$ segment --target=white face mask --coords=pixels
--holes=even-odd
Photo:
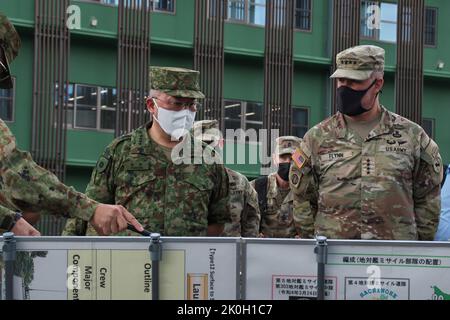
[[[161,128],[169,135],[177,141],[191,129],[195,120],[196,112],[191,111],[188,109],[184,109],[181,111],[173,111],[167,110],[158,106],[154,98],[153,101],[158,110],[158,118],[154,117],[155,121],[157,121]]]

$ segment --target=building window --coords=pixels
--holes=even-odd
[[[249,3],[249,23],[252,24],[261,25],[265,25],[266,12],[266,0],[250,0]]]
[[[173,12],[175,11],[175,0],[154,0],[152,1],[151,1],[153,8],[154,11]]]
[[[231,129],[235,130],[240,129],[244,130],[253,129],[256,131],[258,138],[259,136],[259,130],[263,128],[263,104],[258,102],[243,101],[231,100],[225,100],[225,129]]]
[[[435,139],[435,119],[429,118],[423,118],[422,123],[423,128],[427,134],[430,138]]]
[[[15,78],[13,77],[12,76],[13,88],[9,89],[0,89],[0,119],[7,122],[13,122],[14,120],[14,116],[15,94]]]
[[[89,129],[103,131],[115,130],[116,106],[117,93],[116,89],[85,85],[75,84],[69,84],[67,100],[68,109],[67,118],[67,123],[68,127],[79,129]]]
[[[436,39],[437,19],[438,9],[436,8],[426,7],[425,22],[425,45],[430,46],[436,46],[437,42]]]
[[[144,1],[148,1],[148,2],[151,8],[152,6],[153,11],[172,12],[176,11],[175,10],[175,0],[143,0]],[[92,0],[95,1],[100,2],[106,4],[112,5],[116,5],[116,7],[119,3],[119,0]],[[142,0],[138,1],[138,6],[140,6],[142,2]],[[127,0],[123,0],[125,1],[125,5],[127,4]]]
[[[302,138],[308,130],[309,128],[309,109],[307,108],[293,107],[292,112],[293,112],[292,119],[292,134],[295,136]]]
[[[376,40],[395,43],[397,40],[397,4],[391,3],[372,1],[362,1],[361,6],[361,37]],[[379,11],[379,26],[376,25],[377,20],[375,16]]]
[[[228,0],[227,17],[227,21],[233,21],[264,26],[265,25],[266,7],[266,0]]]
[[[312,9],[312,5],[311,0],[296,0],[295,15],[295,28],[299,30],[306,31],[311,31],[311,23]]]

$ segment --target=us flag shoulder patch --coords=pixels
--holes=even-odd
[[[292,158],[297,167],[300,169],[304,166],[308,159],[308,158],[303,152],[300,148],[297,148],[293,155],[292,154]]]

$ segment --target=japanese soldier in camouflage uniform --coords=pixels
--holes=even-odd
[[[239,172],[226,168],[229,180],[230,203],[229,204],[232,222],[225,225],[223,236],[234,237],[257,237],[259,233],[260,217],[257,194],[255,190],[250,184],[247,178]],[[193,131],[195,137],[212,146],[220,148],[223,144],[223,140],[217,120],[205,120],[195,122]]]
[[[294,218],[293,201],[293,196],[290,190],[288,178],[292,154],[300,144],[301,139],[293,136],[284,136],[277,139],[276,149],[273,155],[273,161],[278,167],[278,171],[273,173],[266,177],[261,177],[251,182],[258,194],[261,217],[260,232],[260,237],[281,238],[295,238],[298,234],[298,225]]]
[[[307,214],[301,217],[302,237],[311,237],[316,233],[331,238],[393,240],[432,240],[436,230],[440,209],[440,184],[442,175],[442,163],[438,147],[419,125],[389,111],[379,103],[379,94],[383,87],[384,81],[383,77],[385,52],[382,48],[365,45],[347,49],[337,55],[337,70],[330,78],[337,78],[337,105],[339,112],[308,131],[300,147],[293,156],[294,164],[290,173],[290,183],[297,199],[307,199],[317,202],[318,210],[317,215]]]
[[[189,145],[196,144],[188,131],[192,128],[197,108],[197,99],[204,98],[198,84],[199,72],[187,69],[166,67],[150,67],[149,78],[151,91],[147,103],[147,108],[152,115],[152,121],[144,125],[131,133],[114,140],[105,150],[92,174],[91,180],[85,193],[94,199],[107,203],[121,204],[133,213],[146,229],[168,236],[218,236],[222,234],[225,223],[230,222],[228,180],[224,166],[220,164],[206,164],[201,154],[187,152],[179,157],[178,150],[187,150]],[[85,232],[83,224],[76,220],[69,220],[63,235],[83,235]],[[85,235],[95,235],[92,229],[88,227]],[[138,235],[130,231],[119,235]],[[207,146],[198,141],[201,150]]]
[[[57,177],[35,163],[28,152],[23,152],[17,148],[15,138],[4,122],[0,119],[0,232],[10,230],[17,235],[39,235],[39,232],[29,225],[19,214],[16,214],[12,211],[45,212],[51,214],[77,217],[92,224],[100,234],[110,234],[127,228],[127,223],[131,223],[141,231],[142,227],[127,210],[120,206],[102,205],[58,181]],[[0,12],[0,89],[12,89],[12,83],[9,64],[17,57],[21,43],[20,37],[5,15]]]

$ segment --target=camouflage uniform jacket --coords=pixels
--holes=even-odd
[[[284,197],[281,194],[277,184],[276,175],[278,173],[273,173],[268,176],[267,189],[267,209],[265,213],[261,213],[261,225],[260,230],[264,235],[265,237],[274,238],[293,238],[296,234],[296,223],[294,219],[293,202],[293,198],[290,192]],[[255,180],[251,182],[253,188],[255,185]]]
[[[235,237],[257,237],[259,233],[260,217],[257,194],[255,190],[250,184],[247,178],[241,174],[226,167],[226,169],[229,179],[230,205],[231,216],[232,222],[225,225],[224,236]]]
[[[167,236],[206,236],[208,224],[224,224],[231,221],[229,209],[228,178],[223,165],[193,164],[200,162],[191,157],[190,164],[174,164],[165,154],[163,148],[150,138],[147,131],[151,127],[151,122],[131,133],[116,139],[107,147],[98,161],[86,190],[86,194],[102,203],[123,205],[138,219],[145,229]],[[84,230],[81,222],[72,219],[67,222],[63,235],[82,235]],[[88,227],[86,235],[97,235],[92,227]],[[120,236],[137,234],[129,231],[116,234]]]
[[[382,107],[381,121],[364,140],[347,128],[343,115],[339,113],[317,125],[306,134],[300,149],[304,155],[298,165],[293,165],[290,174],[291,189],[295,192],[296,198],[317,201],[318,211],[315,219],[309,213],[300,218],[303,233],[310,237],[315,233],[332,238],[402,240],[432,240],[436,230],[440,209],[440,186],[442,163],[437,144],[424,132],[420,126]]]
[[[12,210],[16,210],[36,212],[45,212],[51,214],[74,217],[78,217],[88,222],[94,213],[98,203],[88,198],[84,195],[66,186],[58,180],[56,176],[36,164],[32,159],[29,153],[21,151],[16,147],[16,142],[14,137],[4,122],[0,119],[0,205]],[[5,209],[0,211],[0,225],[6,229],[12,223],[11,212]]]

